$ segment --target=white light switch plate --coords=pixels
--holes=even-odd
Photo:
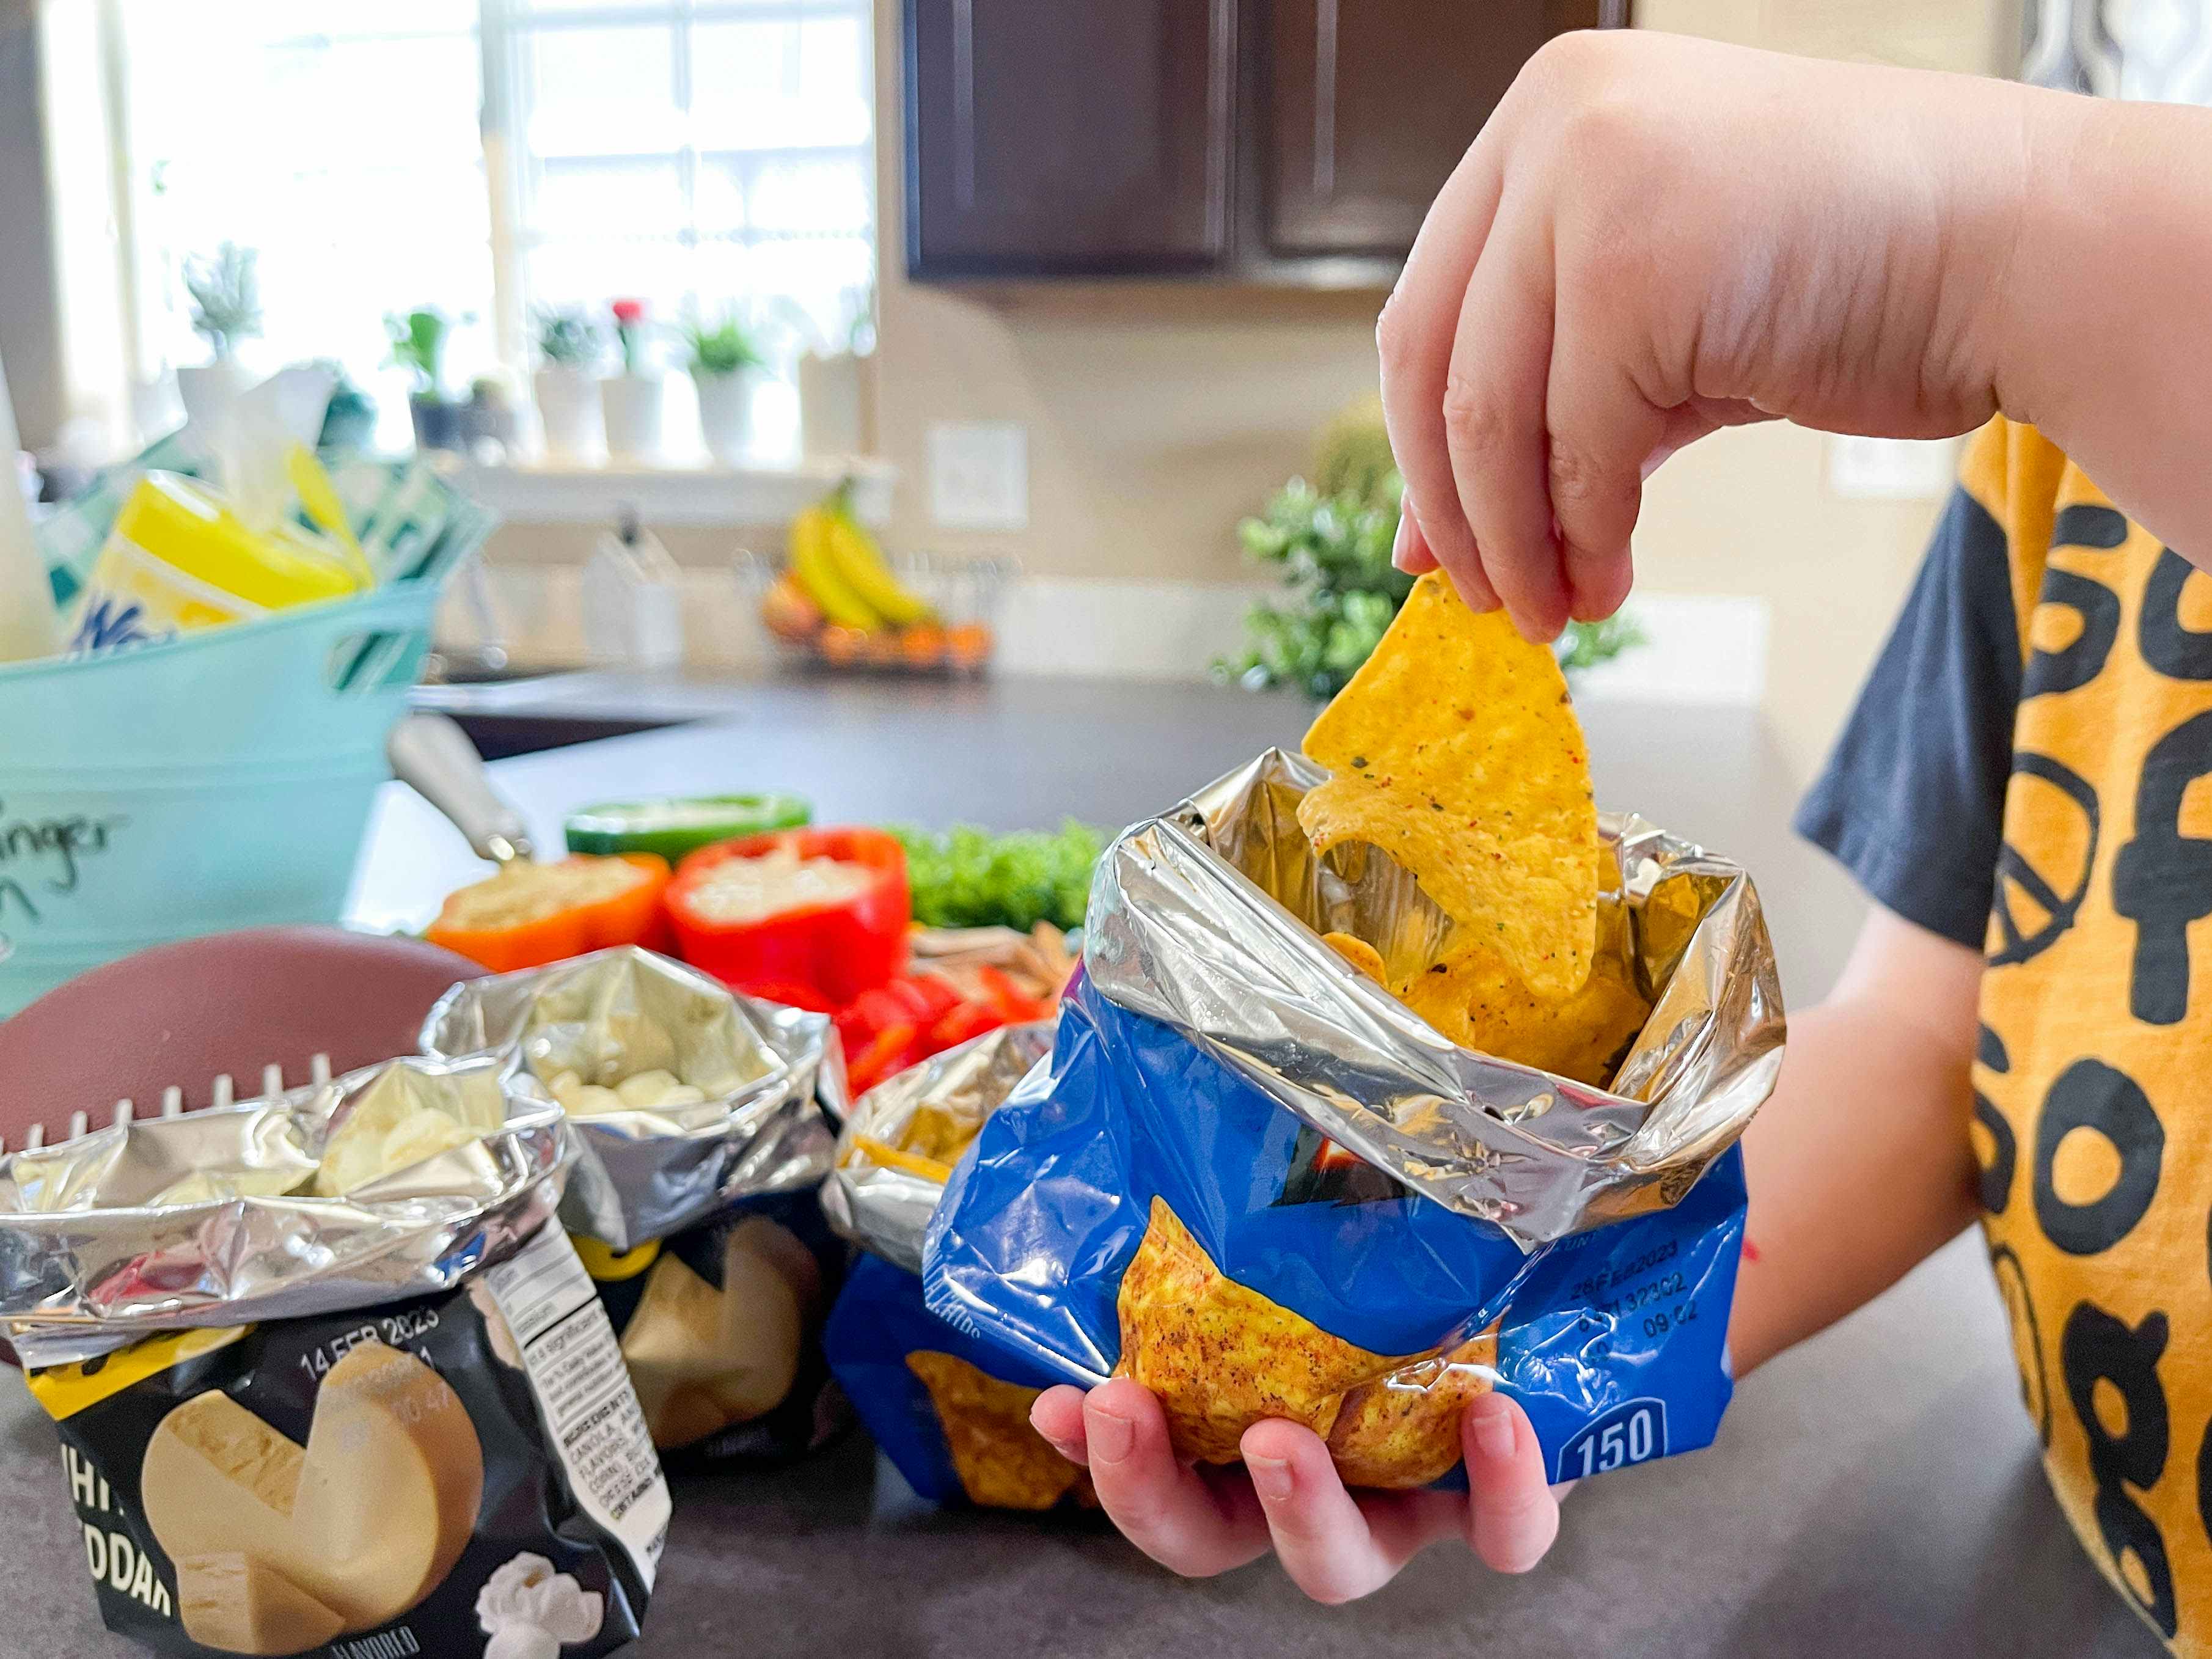
[[[951,530],[1021,532],[1030,527],[1026,426],[1014,422],[932,422],[927,431],[931,519],[937,526]]]
[[[1956,440],[1911,441],[1831,434],[1826,445],[1827,489],[1836,496],[1847,499],[1905,500],[1942,498],[1954,483],[1957,455]]]

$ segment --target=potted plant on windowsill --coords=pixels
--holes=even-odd
[[[258,297],[256,252],[225,240],[210,258],[186,261],[181,276],[191,302],[191,326],[209,343],[214,361],[205,365],[179,365],[175,371],[179,398],[188,421],[203,428],[221,425],[249,378],[235,356],[239,343],[262,335],[262,314]]]
[[[751,405],[758,372],[765,361],[750,335],[734,317],[726,313],[711,326],[695,319],[685,325],[684,336],[690,356],[689,367],[696,391],[702,433],[709,454],[721,465],[740,465],[751,436]]]
[[[403,314],[387,314],[385,320],[392,349],[392,361],[412,374],[416,384],[410,398],[410,409],[417,449],[461,452],[465,447],[462,404],[447,398],[443,391],[444,352],[453,322],[434,307],[421,307]]]
[[[649,329],[642,301],[628,299],[613,301],[611,309],[622,360],[622,373],[602,380],[599,388],[607,447],[611,459],[654,465],[661,458],[664,392],[663,379],[649,359]]]
[[[334,360],[320,359],[313,364],[331,375],[333,387],[317,442],[319,451],[345,454],[368,451],[373,442],[377,415],[377,404],[353,381],[342,365]]]
[[[604,335],[596,319],[580,307],[542,309],[537,319],[536,337],[541,363],[533,374],[533,390],[546,457],[558,462],[586,463],[596,459],[604,444],[600,394],[597,384],[597,371],[604,349]]]

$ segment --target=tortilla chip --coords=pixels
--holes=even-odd
[[[900,1169],[939,1185],[949,1182],[953,1165],[892,1146],[873,1138],[855,1133],[851,1139],[851,1148],[865,1154],[880,1167]]]
[[[1323,935],[1323,942],[1331,947],[1351,966],[1378,984],[1387,986],[1388,982],[1383,958],[1373,945],[1354,935],[1340,932],[1333,932]]]
[[[908,1354],[906,1363],[928,1392],[963,1489],[972,1502],[988,1507],[1029,1510],[1046,1510],[1070,1494],[1095,1504],[1086,1471],[1061,1456],[1030,1425],[1030,1410],[1042,1391],[995,1379],[960,1358],[942,1352],[921,1351]]]
[[[1469,612],[1439,572],[1421,578],[1373,654],[1315,722],[1304,739],[1304,753],[1334,775],[1302,799],[1297,819],[1319,852],[1344,841],[1370,843],[1392,857],[1456,925],[1455,933],[1494,947],[1537,994],[1563,998],[1580,987],[1593,961],[1601,853],[1584,744],[1558,662],[1549,647],[1523,641],[1504,614]]]
[[[983,1115],[957,1115],[936,1106],[917,1107],[909,1118],[901,1142],[903,1149],[947,1165],[956,1163],[982,1127]]]
[[[1331,1455],[1346,1485],[1384,1488],[1416,1488],[1433,1484],[1462,1460],[1459,1419],[1465,1405],[1493,1388],[1497,1355],[1496,1325],[1444,1355],[1414,1361],[1383,1378],[1348,1391],[1327,1440]]]
[[[1154,1196],[1146,1234],[1120,1283],[1117,1302],[1122,1348],[1115,1374],[1129,1376],[1160,1398],[1176,1454],[1185,1459],[1218,1463],[1238,1462],[1242,1433],[1255,1423],[1275,1417],[1304,1424],[1323,1437],[1329,1433],[1346,1390],[1384,1376],[1406,1361],[1356,1347],[1261,1294],[1225,1278],[1163,1199]]]
[[[1457,960],[1439,963],[1391,989],[1410,1009],[1457,1045],[1601,1087],[1609,1080],[1623,1051],[1650,1017],[1650,1005],[1633,983],[1626,963],[1609,956],[1600,959],[1579,990],[1560,1001],[1540,997],[1494,951],[1475,951]]]

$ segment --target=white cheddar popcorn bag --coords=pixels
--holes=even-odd
[[[558,1112],[534,1087],[485,1062],[402,1060],[276,1100],[131,1124],[0,1161],[0,1324],[26,1364],[29,1388],[58,1426],[62,1468],[105,1623],[160,1651],[185,1655],[604,1656],[637,1638],[671,1513],[669,1491],[605,1307],[554,1213],[568,1158]]]
[[[564,1107],[575,1158],[559,1212],[612,1320],[654,1440],[672,1469],[774,1466],[806,1455],[831,1442],[850,1420],[821,1351],[820,1332],[845,1270],[845,1249],[824,1223],[814,1191],[829,1168],[845,1084],[828,1017],[739,995],[700,971],[638,947],[619,947],[544,967],[459,982],[433,1007],[420,1034],[422,1050],[459,1066],[501,1059],[518,1086],[538,1086]]]

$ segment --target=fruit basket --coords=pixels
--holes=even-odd
[[[802,514],[792,527],[790,552],[781,561],[742,550],[735,558],[737,580],[754,602],[777,654],[792,665],[836,672],[954,675],[979,673],[988,667],[994,651],[996,624],[1006,587],[1018,570],[1011,560],[951,558],[924,554],[889,558],[834,497]]]

